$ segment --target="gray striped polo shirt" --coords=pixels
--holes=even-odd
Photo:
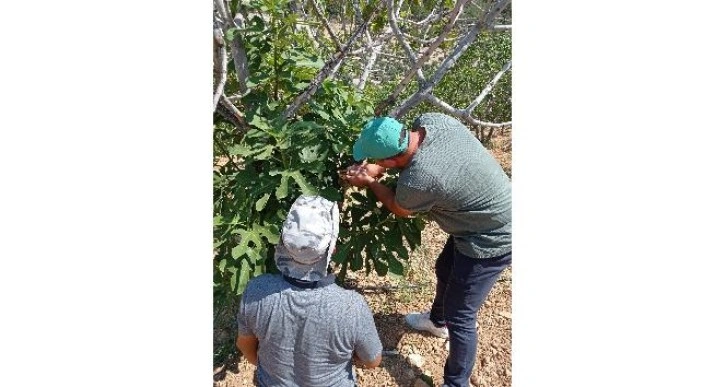
[[[289,284],[280,274],[265,274],[250,280],[243,294],[237,319],[239,335],[254,335],[259,339],[257,374],[259,386],[338,386],[342,387],[355,386],[355,374],[352,367],[353,352],[364,361],[371,361],[381,354],[382,346],[374,322],[372,312],[361,295],[353,291],[344,289],[335,284],[335,275],[330,275],[319,281],[318,287],[310,289],[299,288]]]
[[[454,237],[456,249],[463,254],[475,258],[491,258],[511,252],[511,186],[510,179],[490,153],[476,138],[467,127],[453,117],[438,113],[425,113],[414,121],[413,128],[424,127],[426,135],[424,140],[408,166],[401,171],[397,185],[395,199],[400,207],[416,212],[428,212],[441,229]]]

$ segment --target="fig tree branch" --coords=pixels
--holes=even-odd
[[[246,52],[242,40],[240,32],[234,34],[231,45],[233,60],[241,94],[245,95],[247,91],[247,80],[249,76],[249,71]],[[238,29],[243,30],[245,21],[242,14],[239,13],[234,16],[233,25]]]
[[[299,24],[306,34],[310,39],[311,43],[315,49],[318,49],[319,45],[317,38],[313,33],[308,23],[301,23],[299,22],[295,24],[295,29],[297,30]],[[298,6],[297,0],[291,0],[289,4],[290,4],[291,10],[296,13],[300,13],[305,21],[309,19],[304,8],[304,6]]]
[[[225,25],[231,24],[231,18],[229,9],[227,4],[226,4],[225,0],[214,0],[214,7],[220,15]]]
[[[420,69],[415,67],[417,60],[415,55],[413,51],[408,43],[405,39],[398,25],[396,16],[393,9],[393,0],[387,0],[388,16],[389,24],[395,36],[403,48],[409,58],[411,62],[414,66],[411,71],[419,76],[419,79],[423,80],[424,78],[423,73]]]
[[[511,31],[512,27],[512,25],[496,25],[491,27],[491,29],[495,31]]]
[[[511,121],[508,122],[498,123],[485,122],[477,119],[464,110],[455,108],[433,95],[429,93],[427,94],[422,94],[422,98],[439,108],[448,114],[461,119],[466,122],[476,127],[489,127],[498,128],[511,126]]]
[[[240,132],[243,136],[250,128],[247,124],[245,120],[244,116],[234,104],[223,94],[222,94],[220,98],[220,103],[217,107],[216,111],[221,115],[228,121],[234,125]]]
[[[221,28],[215,28],[214,31],[215,40],[214,38],[215,56],[215,69],[217,73],[217,82],[213,96],[213,110],[215,110],[219,102],[219,100],[223,92],[227,79],[227,62],[228,58],[226,49],[222,35]]]
[[[483,101],[484,97],[490,93],[493,88],[505,72],[511,68],[511,60],[504,64],[502,68],[492,79],[482,91],[472,102],[464,111],[469,114]]]
[[[450,15],[449,20],[442,30],[438,37],[417,60],[413,61],[414,65],[408,72],[390,95],[376,107],[375,114],[379,116],[386,107],[395,102],[399,94],[403,91],[410,81],[415,73],[419,74],[419,78],[422,79],[423,75],[421,68],[425,62],[429,59],[434,51],[444,40],[455,24],[457,19],[461,13],[462,7],[471,0],[457,0],[453,10]],[[391,20],[391,24],[397,37],[404,44],[405,41],[390,12],[388,13]],[[407,49],[410,51],[410,47]]]
[[[426,25],[436,21],[440,19],[444,16],[446,12],[443,12],[439,9],[443,0],[439,0],[437,4],[433,7],[431,13],[425,18],[419,21],[415,21],[401,18],[400,21],[409,24],[417,25],[421,26],[422,25]],[[439,10],[437,13],[437,8]]]
[[[366,35],[367,47],[369,55],[357,84],[356,86],[358,90],[363,91],[369,75],[371,70],[375,64],[379,54],[381,45],[375,45],[371,38],[367,30],[365,34]]]
[[[492,7],[488,13],[484,14],[468,33],[459,42],[454,50],[443,62],[431,78],[427,89],[431,89],[442,79],[444,74],[455,64],[458,59],[469,47],[473,42],[479,33],[484,29],[493,24],[494,19],[503,9],[507,5],[512,1],[510,0],[498,0]]]
[[[343,50],[342,46],[341,46],[340,42],[330,26],[329,21],[323,16],[318,4],[315,0],[309,0],[313,7],[313,10],[317,17],[320,19],[335,45],[338,52],[342,52]]]
[[[350,37],[341,51],[339,51],[329,60],[326,63],[316,76],[310,83],[306,90],[299,94],[287,108],[282,112],[282,118],[287,119],[293,115],[302,105],[308,101],[321,85],[321,83],[337,70],[346,56],[356,38],[360,35],[374,15],[378,13],[380,5],[375,7],[363,21],[356,30]]]
[[[432,90],[441,80],[446,72],[452,68],[458,59],[471,45],[479,33],[484,29],[492,25],[495,19],[512,0],[499,0],[491,6],[488,12],[483,14],[474,26],[459,42],[453,51],[442,63],[426,84],[415,93],[410,96],[398,107],[391,110],[388,115],[394,117],[399,117],[404,115],[417,104],[421,101],[421,97],[430,95]]]
[[[240,90],[243,95],[247,92],[246,82],[249,75],[248,71],[247,56],[240,36],[240,32],[236,32],[230,44],[235,70],[239,83]],[[224,36],[230,29],[234,28],[239,29],[243,29],[245,20],[242,14],[238,13],[232,18],[229,8],[229,6],[225,0],[214,0],[214,7],[221,19],[221,28]]]

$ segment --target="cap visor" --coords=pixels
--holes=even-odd
[[[353,150],[353,157],[355,161],[360,161],[364,159],[366,157],[362,149],[362,147],[360,139],[359,139],[354,143]]]

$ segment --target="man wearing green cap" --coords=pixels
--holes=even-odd
[[[435,268],[437,280],[436,293],[430,311],[406,315],[406,322],[412,328],[450,339],[450,350],[444,370],[444,387],[468,386],[476,356],[477,342],[476,320],[478,311],[502,271],[511,264],[511,191],[510,180],[499,164],[474,136],[469,129],[453,117],[438,113],[427,113],[415,118],[411,132],[399,122],[391,117],[377,117],[366,124],[352,150],[355,161],[367,161],[349,167],[346,178],[352,185],[369,188],[394,215],[405,217],[418,212],[427,212],[442,229],[450,235],[436,262]],[[395,191],[376,181],[388,167],[401,170]]]

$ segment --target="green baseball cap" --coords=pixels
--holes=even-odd
[[[353,156],[356,161],[360,161],[365,158],[380,159],[388,158],[399,154],[408,148],[408,139],[409,135],[408,131],[401,131],[403,125],[395,119],[390,117],[379,117],[371,120],[365,125],[358,139],[353,146]]]

